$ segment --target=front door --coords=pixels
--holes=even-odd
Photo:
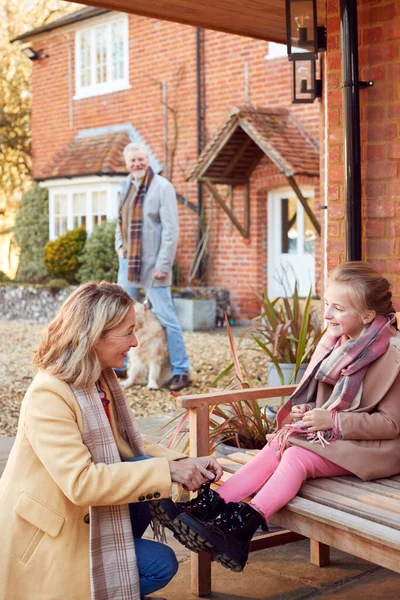
[[[302,205],[291,188],[282,188],[268,194],[268,294],[272,297],[283,296],[288,297],[292,295],[296,278],[298,282],[300,296],[307,296],[311,285],[313,293],[315,289],[315,241],[316,233]],[[302,189],[303,196],[308,199],[311,206],[313,205],[313,189]]]

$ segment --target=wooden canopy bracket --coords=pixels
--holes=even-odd
[[[224,199],[220,194],[215,184],[211,182],[211,180],[207,178],[201,178],[200,181],[204,183],[219,205],[226,213],[233,224],[238,230],[244,238],[248,239],[250,235],[249,208],[250,205],[249,200],[249,182],[241,182],[245,187],[245,198],[244,223],[243,225],[238,221],[230,207],[228,207]]]
[[[296,182],[293,176],[286,176],[289,183],[296,195],[300,201],[304,209],[316,231],[319,236],[321,236],[321,228],[320,224],[316,218],[306,199],[302,194],[299,187]]]

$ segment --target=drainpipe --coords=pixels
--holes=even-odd
[[[344,149],[344,188],[346,212],[345,217],[345,244],[346,260],[361,260],[362,254],[362,217],[361,184],[360,131],[359,85],[358,74],[358,35],[357,12],[357,0],[340,0],[342,66]]]
[[[344,186],[346,211],[345,220],[345,244],[346,260],[362,260],[362,219],[361,166],[360,123],[359,89],[372,86],[373,81],[363,82],[358,80],[358,39],[357,0],[340,0],[342,68],[344,149]]]
[[[205,104],[203,78],[204,80],[204,31],[197,27],[196,30],[196,85],[197,107],[197,154],[200,155],[205,143],[205,113]],[[197,185],[198,207],[198,243],[202,239],[203,231],[203,190],[202,185],[199,181]],[[204,273],[204,266],[201,260],[198,269],[197,276],[201,279]]]

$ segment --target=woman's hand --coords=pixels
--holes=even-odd
[[[332,428],[332,413],[326,409],[316,408],[305,413],[302,419],[309,432],[328,430]]]
[[[176,461],[169,461],[170,472],[172,481],[179,483],[185,487],[188,491],[196,491],[206,483],[211,480],[218,480],[222,475],[222,469],[213,457],[203,457],[199,458],[188,458]]]
[[[293,406],[290,414],[293,421],[297,421],[302,419],[305,413],[308,409],[307,404],[301,404]]]

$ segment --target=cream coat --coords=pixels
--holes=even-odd
[[[400,334],[398,333],[391,341],[385,354],[370,365],[364,379],[362,395],[359,408],[353,411],[340,413],[340,422],[342,433],[342,439],[334,441],[330,445],[323,447],[319,444],[312,444],[299,437],[293,438],[292,443],[309,449],[348,470],[364,480],[387,477],[400,473]],[[332,387],[319,382],[316,406],[320,408],[328,398]]]
[[[89,537],[88,514],[90,505],[124,504],[154,497],[167,498],[171,492],[171,481],[168,460],[179,458],[183,455],[153,444],[144,442],[146,454],[155,458],[135,463],[93,464],[87,447],[82,442],[83,421],[81,412],[69,385],[44,372],[40,372],[34,379],[23,400],[16,439],[0,483],[0,598],[6,600],[90,600],[89,569]],[[121,455],[127,454],[114,422],[113,430]]]

